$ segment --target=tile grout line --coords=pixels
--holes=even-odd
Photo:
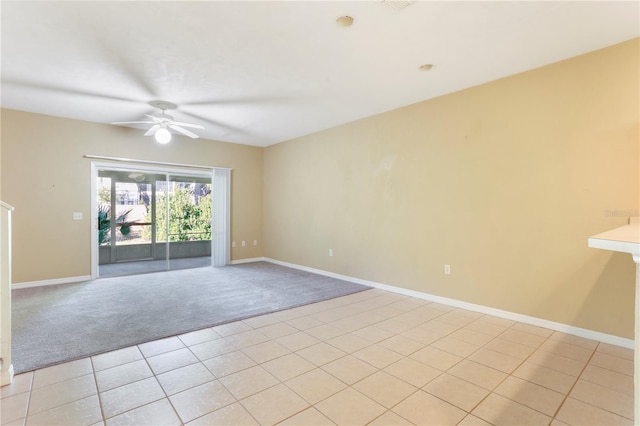
[[[384,372],[384,368],[385,368],[403,359],[410,358],[410,355],[430,346],[440,340],[444,338],[449,336],[459,330],[466,326],[460,326],[459,328],[444,335],[440,338],[414,351],[407,355],[391,350],[397,353],[403,357],[399,360],[392,363],[383,368],[379,368],[372,365],[378,371],[375,371],[369,375],[360,379],[352,384],[345,384],[350,388],[355,391],[385,408],[385,411],[378,416],[371,420],[368,424],[374,421],[382,416],[387,412],[391,412],[408,421],[410,421],[397,413],[391,410],[409,398],[420,391],[427,393],[457,408],[459,408],[447,401],[442,400],[442,399],[423,390],[422,387],[415,386],[409,383],[409,385],[415,388],[415,390],[392,406],[391,408],[387,408],[378,402],[372,399],[352,386],[361,382],[367,378],[379,372]],[[416,308],[410,310],[393,316],[381,321],[375,322],[365,327],[361,327],[360,329],[365,328],[369,326],[375,326],[375,324],[397,317],[417,309],[423,306],[427,306],[432,303],[429,303],[424,305],[416,306]],[[437,319],[454,310],[450,310],[442,313],[442,314],[432,318],[417,325],[410,328],[416,328],[429,322]],[[390,339],[401,334],[397,332],[392,332],[388,331],[394,335],[384,339],[379,342],[372,343],[364,348],[369,347],[380,344],[382,342]],[[434,380],[446,373],[446,372],[440,370],[440,373],[426,384],[423,387]],[[467,358],[464,358],[449,368],[451,368],[461,362]],[[371,365],[366,361],[356,357],[356,358],[365,363]],[[405,381],[395,376],[390,374],[391,376],[403,381],[403,382],[408,383]],[[326,399],[338,393],[343,391],[344,389],[328,397],[324,399]],[[464,410],[466,413],[465,417],[471,413]],[[416,341],[416,342],[422,345],[425,343]],[[458,324],[447,323],[453,325],[458,326]],[[387,305],[393,304],[397,302],[393,302]],[[347,354],[348,356],[353,354]],[[336,377],[338,380],[343,381],[341,380]],[[344,333],[349,334],[350,332]],[[360,330],[357,329],[353,331]],[[387,331],[389,330],[381,329]],[[409,338],[407,339],[414,340]]]
[[[169,396],[159,380],[156,373],[151,366],[148,360],[148,358],[139,347],[139,345],[136,345],[136,348],[140,351],[147,366],[151,372],[153,377],[162,391],[165,396],[165,398],[170,405],[176,417],[180,420],[181,424],[184,424],[183,420],[169,397]],[[145,405],[149,405],[163,399],[157,399],[159,400],[149,402]],[[184,344],[181,339],[178,338],[179,341]],[[143,405],[142,406],[134,408],[135,409],[145,406]],[[161,355],[160,353],[155,355]],[[122,412],[118,415],[123,414]]]
[[[96,382],[96,386],[98,393],[102,417],[102,421],[104,422],[108,419],[104,413],[102,402],[102,393],[106,393],[132,384],[137,383],[155,376],[148,377],[139,379],[104,391],[100,391],[98,387],[97,380],[97,375],[95,378]],[[124,411],[108,418],[110,419],[156,402],[162,399],[151,401]],[[107,368],[99,371],[104,371],[140,361],[142,360],[134,360]],[[93,365],[93,360],[91,356],[92,367]],[[143,354],[143,359],[146,361]],[[94,377],[96,372],[94,371]],[[152,369],[151,371],[152,375],[153,373]]]
[[[171,403],[165,390],[157,379],[157,376],[148,362],[147,358],[137,345],[126,347],[129,348],[135,347],[143,358],[141,359],[133,360],[106,368],[99,371],[106,371],[113,368],[116,368],[144,360],[152,375],[148,377],[146,377],[103,391],[98,390],[98,394],[100,402],[103,422],[107,420],[103,411],[101,394],[107,392],[108,392],[136,383],[146,380],[153,377],[157,382],[165,396],[165,398],[161,398],[132,408],[117,414],[109,418],[115,417],[132,411],[159,401],[166,398]],[[180,417],[173,406],[173,404],[171,404],[174,411],[178,418]],[[150,357],[161,355],[172,351],[156,354]],[[90,357],[92,364],[93,368],[93,357]],[[95,378],[97,388],[97,375]],[[94,376],[97,373],[94,368]],[[172,369],[171,371],[176,369]]]
[[[598,342],[591,355],[584,367],[581,371],[576,380],[576,381],[569,392],[570,393],[580,380],[600,386],[612,391],[617,392],[616,390],[604,385],[599,384],[586,379],[583,379],[582,376],[589,365],[591,365],[591,362],[594,356],[598,353],[598,349],[603,342]],[[606,408],[601,407],[593,404],[576,398],[576,400],[588,405],[626,419],[633,422],[633,419],[625,416],[624,415]],[[618,373],[615,371],[603,367],[599,367],[610,372]],[[567,398],[563,399],[562,406],[566,400],[570,396],[567,393]],[[606,354],[613,357],[620,358],[614,355]],[[598,367],[597,365],[594,366]]]
[[[344,390],[344,388],[328,396],[314,404],[312,404],[308,401],[301,395],[299,394],[293,389],[288,386],[287,383],[274,376],[278,383],[268,387],[260,391],[253,394],[249,395],[242,399],[238,399],[234,397],[238,403],[240,403],[243,407],[249,414],[253,418],[257,421],[251,412],[246,408],[242,402],[243,400],[259,393],[275,387],[281,384],[285,386],[288,389],[293,392],[297,395],[304,401],[309,405],[299,412],[294,413],[286,418],[281,420],[279,423],[300,413],[312,407],[321,413],[323,413],[314,407],[317,403],[325,400]],[[296,354],[298,351],[292,351],[288,348],[285,348],[290,351],[288,354],[282,355],[264,362],[260,363],[256,363],[256,366],[259,366],[265,370],[265,371],[273,376],[269,371],[265,369],[262,365],[272,360],[281,358],[290,354]],[[334,376],[330,373],[323,369],[322,366],[328,364],[326,363],[319,366],[313,363],[310,363],[315,366],[311,371],[319,369],[328,374],[332,377],[341,382],[345,384],[347,388],[351,387],[350,385],[345,383],[340,379]],[[263,325],[264,326],[255,327],[250,324],[246,324],[254,330],[258,332],[260,328],[268,327],[267,326],[279,323],[284,323],[284,320],[278,320],[277,322]],[[252,358],[242,350],[257,345],[261,343],[258,343],[254,345],[250,345],[241,349],[237,348],[235,349],[240,351],[246,355],[255,362]],[[326,344],[342,351],[341,349],[334,346],[324,340],[318,339],[320,343],[324,342]],[[272,341],[277,343],[276,340],[265,335],[265,337],[270,338],[265,342],[261,342],[264,343]],[[345,355],[329,362],[332,362],[350,355],[349,353],[345,353]],[[303,315],[303,317],[308,317],[313,318],[310,316],[316,314],[314,313],[306,315]],[[289,379],[289,380],[307,373],[309,372],[305,372],[298,375]],[[231,393],[221,381],[220,383],[227,391]],[[315,337],[311,335],[302,330],[297,331],[302,332],[312,337]],[[211,413],[206,413],[198,418],[203,417]],[[219,381],[219,379],[214,373],[214,377],[216,377],[216,380]],[[348,334],[350,332],[346,332],[340,335]],[[337,308],[340,308],[348,305],[349,304],[344,305]],[[324,325],[331,324],[329,323],[325,323],[322,321]],[[201,360],[198,362],[203,363],[203,361]],[[243,371],[247,369],[245,369],[237,371]],[[332,309],[337,309],[336,307]],[[322,312],[319,311],[315,313]],[[334,337],[339,337],[338,335]],[[217,409],[224,408],[221,407]],[[299,349],[301,350],[305,348]],[[304,357],[301,358],[305,359]],[[206,369],[209,371],[211,370]],[[345,330],[340,330],[343,331]],[[211,357],[214,358],[216,357]],[[231,373],[234,374],[236,373]]]
[[[561,410],[569,396],[577,384],[580,378],[590,363],[594,356],[601,342],[598,342],[585,364],[576,378],[570,389],[567,392],[562,401],[554,413],[552,418],[554,421]]]
[[[311,403],[308,401],[294,389],[293,389],[285,382],[280,381],[285,387],[293,392],[300,397],[300,398],[310,405],[303,410],[288,417],[290,418],[309,408],[310,407],[314,409],[323,415],[323,416],[328,418],[323,412],[316,407],[316,405],[336,395],[341,392],[342,392],[346,389],[351,389],[356,392],[380,405],[386,409],[381,415],[390,410],[380,404],[376,401],[358,391],[357,389],[353,388],[353,385],[360,382],[373,375],[381,371],[382,370],[357,357],[354,357],[363,363],[370,365],[374,368],[374,371],[371,373],[351,384],[345,382],[341,379],[323,368],[322,367],[326,365],[339,360],[353,355],[352,353],[346,352],[336,346],[331,344],[324,340],[319,341],[324,343],[337,349],[346,354],[326,363],[321,365],[317,365],[313,363],[314,367],[311,371],[319,369],[333,378],[343,383],[346,387],[335,392],[314,403]],[[369,344],[364,348],[370,347],[376,344],[367,340]],[[295,377],[299,377],[309,372],[306,372],[291,378],[288,380],[294,379]],[[346,332],[340,335],[334,337],[337,337],[352,333],[353,332]],[[364,311],[350,316],[353,316],[358,315],[367,311]],[[354,330],[355,331],[372,325],[373,324]],[[351,317],[349,316],[337,320],[341,320]],[[329,419],[333,424],[333,420],[329,418]],[[280,423],[287,419],[283,419]],[[296,351],[291,353],[298,353]],[[324,323],[327,324],[332,324],[330,323]],[[310,335],[314,338],[315,336]],[[307,358],[302,357],[303,359]],[[371,421],[376,420],[372,419]],[[309,360],[306,361],[310,362]]]
[[[432,396],[465,412],[465,416],[461,420],[461,421],[468,416],[473,414],[470,413],[487,398],[494,391],[482,388],[490,392],[483,398],[470,410],[466,410],[460,407],[455,405],[448,401],[423,389],[427,385],[445,374],[449,374],[447,372],[463,361],[468,359],[468,358],[482,349],[490,342],[494,340],[499,337],[502,333],[499,336],[495,336],[484,345],[479,347],[466,357],[461,357],[461,360],[457,362],[450,367],[445,371],[440,370],[440,374],[433,378],[431,380],[421,387],[416,387],[416,390],[404,398],[386,411],[391,411],[395,414],[408,421],[410,421],[391,410],[400,404],[416,393],[422,391]],[[430,347],[435,343],[445,338],[450,336],[458,331],[463,329],[472,323],[477,321],[487,315],[484,315],[470,322],[465,325],[461,326],[456,330],[450,332],[446,334],[432,342],[428,344],[422,348],[415,351],[408,355],[404,355],[405,358],[410,358],[411,355],[425,348]],[[448,311],[441,315],[433,318],[428,321],[420,324],[423,325],[444,315],[447,313],[453,311]],[[483,388],[477,385],[457,376],[452,376],[478,387]],[[452,353],[443,349],[435,348],[444,352],[460,357],[460,355]],[[514,324],[506,328],[503,332],[511,328]],[[458,339],[462,341],[473,345],[478,346],[470,342],[468,342]],[[494,369],[492,367],[479,364],[489,368]],[[510,375],[509,373],[503,381],[507,379]],[[449,324],[458,326],[458,324],[448,323]],[[501,384],[498,384],[494,389],[498,387]]]
[[[34,389],[33,387],[33,383],[35,380],[35,372],[38,370],[33,370],[33,377],[31,387],[29,391],[27,411],[25,416],[25,420],[32,415],[28,414],[31,406],[33,391],[40,389],[44,389],[53,386],[88,376],[93,374],[93,366],[92,371],[88,373],[51,383],[44,385]],[[43,410],[31,414],[34,415],[40,414],[55,409],[79,401],[79,400],[89,398],[95,394],[91,394],[83,397],[55,405]],[[96,383],[96,396],[98,392]],[[19,394],[26,393],[27,392],[22,392]],[[26,374],[25,372],[20,374]],[[95,376],[94,378],[94,384],[95,382]]]
[[[489,393],[484,397],[473,407],[468,411],[467,410],[467,415],[472,415],[472,412],[486,400],[490,395],[494,394],[496,389],[510,377],[515,377],[511,375],[514,372],[524,364],[533,354],[537,350],[539,350],[542,345],[549,339],[550,335],[549,335],[528,355],[509,373],[505,373],[506,377],[499,382],[492,390],[489,390]],[[483,348],[488,344],[499,338],[505,332],[513,328],[519,322],[514,322],[501,333],[488,342],[483,346],[468,356],[470,356],[476,353]],[[518,402],[505,397],[507,399],[513,402],[538,412],[549,417],[548,415]],[[468,359],[470,357],[467,357],[448,369],[447,371],[454,367],[460,363],[464,360]],[[462,378],[458,378],[468,383],[474,384]],[[553,417],[551,417],[550,424],[553,420]],[[486,367],[494,369],[492,367],[486,366]],[[489,422],[487,420],[483,419],[482,420]],[[517,343],[516,341],[511,343]],[[507,355],[506,353],[502,355]],[[493,370],[500,371],[495,369]],[[496,395],[503,396],[498,394]],[[475,417],[482,418],[477,416]],[[485,364],[480,364],[483,365]],[[456,377],[458,376],[453,376]],[[449,401],[444,401],[447,402]]]
[[[98,386],[97,373],[95,369],[93,357],[89,357],[90,362],[92,371],[92,374],[94,378],[94,383],[96,387],[96,397],[97,395],[99,405],[101,418],[103,423],[106,421],[103,405],[103,403],[100,390]]]
[[[415,386],[409,383],[408,384],[416,388],[415,390],[401,400],[399,401],[390,408],[385,407],[383,406],[386,410],[378,416],[370,421],[369,424],[382,416],[387,412],[391,412],[408,421],[411,423],[410,421],[394,411],[393,412],[393,408],[405,401],[413,395],[421,391],[426,393],[459,409],[460,408],[443,399],[424,390],[423,387],[432,382],[446,373],[446,371],[436,369],[440,371],[440,374],[430,380],[424,385],[421,387]],[[460,326],[457,329],[445,334],[441,337],[425,345],[421,342],[415,341],[424,346],[414,351],[407,355],[400,353],[398,353],[404,357],[400,359],[411,358],[411,355],[425,348],[430,347],[435,343],[445,338],[462,329],[468,325],[487,315],[484,315],[462,326],[448,322],[444,321],[445,323],[456,326]],[[418,325],[411,327],[411,329],[419,327],[424,325],[432,321],[436,320],[449,313],[455,311],[454,309],[447,311],[441,313],[441,314],[431,318],[429,320],[422,322]],[[400,313],[384,320],[379,321],[369,325],[371,326],[375,326],[375,324],[394,318],[412,311],[424,306],[427,306],[434,302],[418,306],[415,308],[406,312]],[[367,347],[373,346],[374,344],[378,344],[389,339],[402,334],[397,332],[390,332],[394,335],[379,341],[381,342],[373,343]],[[368,377],[379,372],[384,372],[384,368],[389,367],[387,366],[381,369],[374,366],[378,370],[370,375],[363,378],[354,383],[354,385],[364,380]],[[450,367],[447,371],[460,363],[469,357],[462,358],[462,359]],[[466,413],[463,419],[469,415],[470,415],[470,411],[460,409]],[[476,352],[482,348],[481,345],[477,350],[473,352],[469,356]],[[449,354],[450,352],[440,349],[438,349]],[[408,383],[402,379],[398,378],[398,379],[406,383]],[[368,364],[365,360],[360,360],[362,361]],[[391,365],[401,360],[399,360],[389,365]],[[352,389],[360,393],[357,389]],[[347,385],[352,388],[353,385]],[[370,399],[372,399],[365,395],[364,396]],[[413,340],[413,339],[407,337],[408,339]],[[397,377],[391,374],[392,377]],[[452,355],[460,356],[456,354]],[[391,304],[396,303],[392,302]],[[384,329],[382,330],[389,331]],[[465,381],[467,380],[461,379]]]
[[[216,333],[219,337],[217,339],[209,340],[192,345],[188,345],[180,339],[179,334],[177,337],[194,356],[198,361],[188,365],[202,364],[205,369],[211,373],[214,378],[214,380],[206,382],[206,383],[193,386],[175,394],[174,395],[190,390],[203,385],[207,383],[217,382],[233,397],[234,401],[226,405],[219,407],[215,410],[204,414],[188,421],[191,422],[206,416],[216,411],[224,408],[234,404],[235,403],[240,403],[244,407],[241,403],[239,399],[235,397],[231,391],[221,382],[219,377],[204,364],[204,361],[215,358],[216,356],[202,360],[191,350],[191,346],[193,346],[204,343],[217,340],[225,339],[225,336],[223,336],[218,333],[213,329],[215,327],[207,327]],[[166,392],[160,383],[161,387],[173,409],[177,416],[180,420],[183,425],[187,423],[182,418],[177,411],[170,398],[166,393]],[[245,408],[249,415],[258,423],[257,419]],[[167,371],[173,371],[184,367],[180,367]],[[232,352],[227,353],[216,355],[221,356]],[[240,320],[240,322],[244,322],[244,320]],[[235,350],[240,350],[238,349],[234,347]],[[247,370],[245,369],[241,370],[238,371]]]
[[[31,403],[32,394],[33,388],[33,384],[35,380],[35,371],[34,371],[31,378],[28,393],[27,402],[27,406],[25,412],[24,420],[24,424],[26,425],[28,417],[29,417],[29,411]]]

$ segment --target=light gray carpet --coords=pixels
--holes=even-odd
[[[264,262],[258,262],[219,268],[200,268],[103,279],[81,283],[12,290],[12,297],[12,357],[16,374],[165,337],[337,297],[365,290],[369,287],[288,268]]]

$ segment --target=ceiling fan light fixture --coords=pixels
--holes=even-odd
[[[202,125],[193,123],[179,122],[174,120],[173,116],[165,113],[165,109],[175,109],[178,107],[174,104],[169,102],[156,100],[148,102],[150,105],[161,110],[159,113],[143,114],[150,120],[140,121],[118,122],[111,123],[115,125],[148,124],[153,125],[144,133],[144,137],[153,135],[155,139],[158,143],[165,144],[169,143],[172,138],[172,134],[169,129],[194,139],[200,137],[195,133],[185,128],[201,129],[205,129]]]
[[[161,144],[166,144],[170,142],[172,137],[171,133],[165,127],[161,127],[155,132],[154,137],[157,142]]]
[[[128,175],[129,178],[135,180],[136,182],[140,182],[144,181],[146,177],[145,176],[143,173],[132,173]]]

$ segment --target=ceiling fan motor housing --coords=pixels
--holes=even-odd
[[[155,117],[159,119],[164,122],[167,121],[174,121],[174,120],[173,116],[167,114],[163,112],[164,113],[157,113],[151,114]]]
[[[148,104],[154,107],[163,111],[177,109],[177,105],[173,103],[167,101],[159,100],[155,100],[148,102]]]

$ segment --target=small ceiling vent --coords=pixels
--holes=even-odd
[[[394,10],[400,10],[404,9],[409,6],[415,1],[413,0],[382,0],[382,3],[388,7]]]

